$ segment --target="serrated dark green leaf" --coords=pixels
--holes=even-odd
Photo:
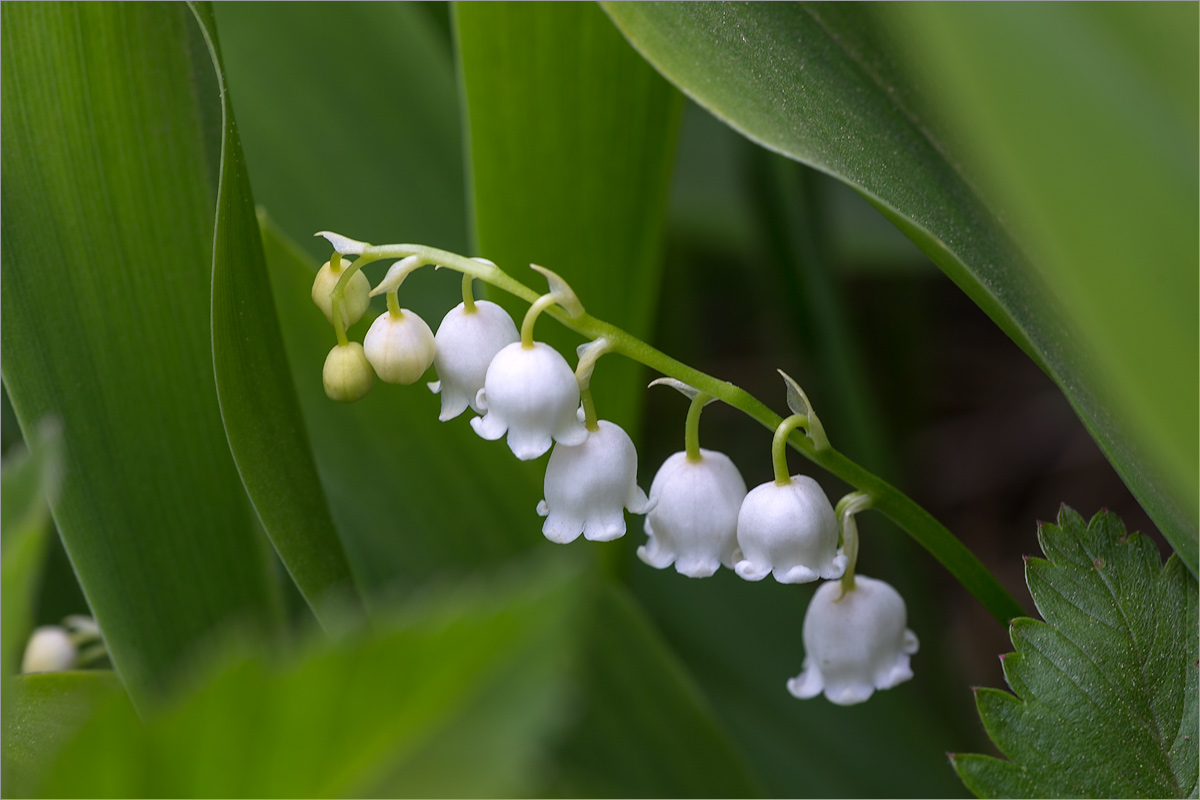
[[[293,580],[320,620],[326,616],[324,606],[333,600],[361,605],[353,574],[333,522],[308,441],[276,315],[259,228],[229,93],[225,87],[220,51],[209,5],[193,5],[207,42],[218,84],[222,116],[222,145],[213,252],[212,309],[212,350],[218,398],[229,444],[243,482],[266,531]]]
[[[255,524],[224,435],[213,378],[209,318],[216,156],[204,122],[211,108],[198,95],[212,73],[190,10],[182,4],[32,4],[2,6],[3,77],[2,312],[5,382],[23,429],[49,413],[61,419],[68,470],[52,512],[121,680],[139,705],[164,684],[201,640],[234,621],[270,628],[278,619],[278,598],[264,542]]]
[[[1021,618],[1013,622],[1011,633],[1016,652],[1004,658],[1004,675],[1015,696],[991,688],[978,691],[977,706],[989,735],[1010,762],[979,755],[957,755],[951,760],[967,787],[982,797],[1195,797],[1198,777],[1197,704],[1198,624],[1196,580],[1175,555],[1162,567],[1157,547],[1145,535],[1127,533],[1119,518],[1104,511],[1088,522],[1064,506],[1055,525],[1041,525],[1038,536],[1047,559],[1029,559],[1026,580],[1043,621]]]
[[[1194,574],[1197,569],[1197,391],[1195,182],[1178,179],[1195,173],[1196,37],[1174,35],[1171,30],[1195,30],[1193,6],[1163,4],[1150,14],[1097,5],[790,3],[613,3],[604,6],[619,28],[658,69],[692,98],[749,138],[845,181],[876,205],[1057,382],[1101,448]],[[998,173],[1018,184],[1020,192],[992,192],[985,178]],[[1034,236],[1053,218],[1054,236]]]

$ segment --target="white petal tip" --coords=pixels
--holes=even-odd
[[[681,561],[677,560],[675,566],[677,572],[691,578],[706,578],[710,577],[716,573],[720,566],[719,561],[701,561],[697,560],[689,561]]]
[[[492,441],[500,439],[504,435],[507,430],[507,425],[497,420],[494,416],[489,414],[482,417],[475,417],[470,420],[470,424],[477,434],[486,440]]]
[[[813,582],[822,577],[821,573],[815,571],[803,565],[797,565],[785,571],[775,571],[774,576],[777,582],[783,584],[797,584]],[[830,577],[840,577],[840,571],[837,576]]]
[[[313,236],[326,238],[334,249],[334,250],[343,255],[361,255],[365,250],[371,246],[369,243],[355,240],[337,233],[329,231],[320,231]]]
[[[543,534],[548,541],[558,544],[568,544],[576,540],[582,532],[583,528],[582,524],[568,522],[556,517],[547,519],[542,528]]]
[[[428,389],[434,394],[440,394],[441,390],[441,381],[435,381],[429,382],[427,384]]]
[[[769,567],[761,567],[748,560],[740,560],[735,565],[734,570],[737,575],[745,580],[754,582],[762,580],[771,571]]]
[[[544,499],[537,504],[536,511],[537,514],[542,517],[545,517],[549,515],[549,509],[547,504]]]
[[[820,694],[823,688],[823,683],[818,675],[811,671],[806,669],[799,675],[787,681],[787,689],[793,696],[799,699],[810,699]]]

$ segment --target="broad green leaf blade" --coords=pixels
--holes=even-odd
[[[243,2],[214,4],[226,72],[244,151],[252,169],[255,197],[283,233],[319,262],[329,257],[327,242],[311,237],[316,230],[336,230],[371,242],[422,242],[459,253],[467,249],[467,224],[461,130],[453,60],[446,34],[419,3],[288,3]],[[436,282],[439,308],[456,296],[458,287],[450,280]],[[414,286],[406,285],[405,304],[424,314],[424,309],[410,304]]]
[[[335,528],[310,448],[276,316],[257,218],[226,85],[209,5],[194,7],[208,45],[220,89],[223,124],[221,163],[213,252],[212,311],[212,346],[218,399],[230,447],[247,491],[280,558],[319,619],[325,617],[321,602],[333,595],[346,602],[360,602],[347,558]]]
[[[1121,276],[1115,281],[1087,278],[1089,303],[1080,306],[1070,286],[1079,286],[1080,257],[1095,250],[1072,239],[1071,269],[1040,251],[1018,226],[1016,244],[996,213],[994,198],[977,195],[981,176],[961,151],[962,132],[946,123],[954,114],[942,104],[968,106],[963,95],[925,96],[926,83],[909,79],[889,12],[919,16],[936,14],[1029,16],[1027,7],[989,11],[889,10],[870,4],[812,4],[611,3],[604,5],[618,27],[659,70],[703,106],[758,143],[827,172],[855,188],[890,218],[1057,382],[1112,463],[1194,573],[1197,562],[1196,355],[1194,302],[1196,291],[1194,228],[1159,224],[1143,230],[1110,224],[1106,236],[1123,236],[1123,246],[1103,253],[1103,274]],[[1098,157],[1090,147],[1096,115],[1075,115],[1058,101],[1085,83],[1089,98],[1104,95],[1114,69],[1137,96],[1143,88],[1157,98],[1161,93],[1109,52],[1094,70],[1071,71],[1069,84],[1055,68],[1019,64],[1031,47],[1044,59],[1062,57],[1075,28],[1052,39],[1030,21],[1020,33],[985,23],[969,28],[989,45],[952,47],[962,65],[940,60],[948,37],[921,47],[941,80],[1001,54],[1048,97],[1052,122],[1026,108],[1006,120],[1027,144],[1048,127],[1063,126],[1080,166],[1106,185],[1100,193],[1056,170],[1037,185],[1053,184],[1056,207],[1079,220],[1070,230],[1099,224],[1085,210],[1102,195],[1141,220],[1145,181],[1124,182],[1125,170],[1092,172],[1094,165],[1123,159]],[[1137,119],[1137,134],[1104,151],[1143,158],[1128,148],[1156,151],[1161,129],[1168,142],[1180,141],[1179,118],[1194,121],[1195,114],[1166,101],[1151,104],[1154,115],[1143,123],[1139,105],[1107,110],[1100,118],[1128,130],[1121,117]],[[1097,308],[1145,308],[1161,291],[1123,255],[1164,226],[1171,227],[1168,261],[1153,274],[1168,273],[1172,300],[1150,315],[1098,315]],[[1168,216],[1195,219],[1196,189],[1160,182],[1154,185],[1183,204]],[[1178,175],[1195,174],[1195,135],[1184,131],[1192,158],[1176,165]],[[1019,83],[1009,83],[1004,98],[1025,97]],[[973,84],[972,104],[990,92]],[[1006,82],[1011,70],[999,67],[993,75]],[[1113,337],[1119,338],[1121,355],[1110,353]],[[1057,13],[1089,15],[1085,6]],[[1156,370],[1152,380],[1141,380],[1147,370]],[[1132,51],[1147,56],[1140,41]],[[1045,149],[1036,163],[1046,166]]]
[[[458,796],[463,793],[526,795],[534,789],[547,736],[559,727],[571,708],[567,695],[587,586],[567,559],[553,559],[511,573],[507,579],[433,594],[399,612],[380,613],[370,628],[309,642],[282,664],[240,648],[199,677],[192,690],[151,714],[142,725],[110,708],[97,712],[40,777],[38,794],[54,796],[319,796]]]
[[[97,709],[108,708],[107,713],[123,719],[119,724],[136,723],[132,707],[119,681],[111,671],[97,670],[34,674],[11,679],[13,686],[6,698],[3,721],[3,797],[33,797],[36,784],[45,769],[56,757],[60,748],[72,739]]]
[[[1022,618],[1014,622],[1011,633],[1016,652],[1004,658],[1005,677],[1015,696],[993,689],[977,693],[977,706],[989,735],[1011,763],[976,755],[953,756],[952,763],[970,790],[984,797],[1195,797],[1200,749],[1197,739],[1198,592],[1196,581],[1175,555],[1162,567],[1157,547],[1144,535],[1127,533],[1119,518],[1103,511],[1088,522],[1064,506],[1056,525],[1042,524],[1038,536],[1048,560],[1029,559],[1025,571],[1030,591],[1045,622]]]
[[[438,422],[440,400],[423,385],[395,386],[379,382],[364,399],[349,405],[334,402],[325,395],[320,377],[324,358],[336,341],[331,328],[310,297],[317,266],[263,219],[263,238],[276,306],[295,383],[322,481],[356,575],[362,576],[368,596],[392,589],[405,592],[442,574],[490,565],[545,542],[535,508],[542,495],[541,465],[517,462],[503,444],[484,441],[473,432],[465,415],[445,423]],[[457,289],[460,282],[452,275],[425,270],[411,278],[410,282],[447,280]]]
[[[23,429],[50,413],[62,420],[68,472],[53,514],[91,608],[104,631],[115,668],[137,704],[167,679],[199,641],[234,621],[265,626],[275,620],[277,601],[265,554],[224,436],[213,380],[209,333],[213,191],[194,64],[208,62],[189,32],[193,15],[182,5],[50,4],[2,7],[3,109],[2,287],[4,378]]]
[[[657,302],[663,225],[682,98],[627,46],[598,8],[591,4],[468,3],[455,5],[455,25],[469,134],[468,143],[476,238],[480,253],[536,288],[546,284],[524,266],[532,262],[546,266],[567,279],[589,312],[640,336],[648,336]],[[636,365],[621,358],[603,359],[597,367],[593,387],[599,416],[626,427],[635,438],[637,399],[644,385]],[[580,341],[547,321],[539,324],[536,336],[569,354]],[[508,306],[523,314],[523,303]]]

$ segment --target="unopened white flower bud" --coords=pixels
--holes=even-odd
[[[709,577],[722,565],[732,568],[736,539],[738,512],[746,492],[744,480],[731,460],[722,453],[699,448],[700,460],[690,461],[685,452],[675,453],[663,463],[652,482],[649,499],[654,506],[646,518],[644,527],[649,541],[637,551],[638,558],[652,567],[663,569],[674,564],[678,572],[690,577]]]
[[[913,677],[909,657],[917,652],[919,644],[916,635],[906,627],[906,605],[897,591],[885,582],[858,575],[854,579],[854,587],[844,593],[840,582],[825,583],[818,588],[805,615],[803,633],[806,655],[801,673],[787,682],[789,693],[806,700],[823,692],[829,701],[840,705],[850,705],[866,701],[875,691],[891,688]]]
[[[545,498],[538,504],[537,513],[547,517],[542,530],[548,540],[558,543],[570,543],[582,533],[590,541],[610,541],[622,537],[626,531],[623,508],[640,515],[650,507],[645,493],[636,485],[637,453],[632,441],[620,426],[601,419],[582,444],[575,446],[556,444],[547,465],[544,484]]]
[[[28,642],[23,656],[21,669],[22,673],[54,672],[71,669],[74,665],[77,657],[77,649],[66,629],[59,626],[41,626],[34,630]]]
[[[353,274],[344,288],[342,309],[344,325],[348,328],[359,320],[367,310],[370,300],[370,284],[363,272],[359,271]],[[322,311],[329,322],[333,324],[332,304],[331,293],[342,275],[342,271],[334,273],[329,262],[325,262],[317,274],[312,287],[312,300]]]
[[[745,498],[739,512],[737,524],[737,542],[743,557],[735,564],[735,572],[745,580],[758,581],[771,572],[779,583],[799,583],[840,578],[846,567],[847,557],[837,552],[838,530],[833,507],[817,482],[808,476],[796,475],[785,486],[770,482],[755,487]]]
[[[469,405],[478,413],[484,413],[475,401],[484,384],[488,367],[501,348],[520,340],[514,321],[505,310],[495,303],[481,300],[475,302],[474,311],[467,311],[462,303],[445,315],[437,331],[434,363],[439,380],[429,384],[431,391],[441,394],[442,405],[439,419],[445,421],[459,416]]]
[[[337,402],[352,402],[361,398],[372,388],[375,380],[375,373],[365,355],[363,346],[355,341],[344,345],[336,345],[329,353],[323,366],[323,383],[326,395]]]
[[[400,314],[394,315],[390,311],[382,314],[373,322],[364,339],[363,348],[366,357],[380,379],[389,383],[410,385],[418,380],[435,360],[435,341],[433,333],[421,317],[408,309],[402,309]]]
[[[575,415],[581,399],[574,373],[560,353],[548,345],[536,342],[529,349],[517,342],[500,349],[488,367],[483,388],[477,393],[476,404],[487,413],[471,420],[472,427],[483,439],[496,440],[508,433],[508,445],[519,460],[532,460],[549,450],[553,441],[572,446],[582,444],[588,437],[588,431]]]

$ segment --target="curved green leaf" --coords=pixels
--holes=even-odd
[[[1194,572],[1197,564],[1197,460],[1194,226],[1178,226],[1175,219],[1195,220],[1196,185],[1097,169],[1097,164],[1114,164],[1170,144],[1162,159],[1179,175],[1195,174],[1194,114],[1166,99],[1136,65],[1152,56],[1153,34],[1140,41],[1111,35],[1120,45],[1103,50],[1104,38],[1084,37],[1086,55],[1104,69],[1063,71],[1051,66],[1089,25],[1058,24],[1052,38],[1037,23],[1044,16],[1092,15],[1086,6],[1032,13],[1026,8],[948,11],[923,7],[892,12],[872,4],[813,4],[608,3],[605,7],[619,28],[660,71],[705,107],[755,141],[835,176],[857,189],[897,225],[1058,383],[1122,477]],[[1057,171],[1043,147],[1036,162],[1044,175],[1030,192],[1079,220],[1060,241],[1070,268],[1025,236],[1026,214],[1039,214],[1040,204],[1025,206],[1011,223],[1021,237],[1015,246],[997,213],[995,192],[980,201],[981,170],[964,155],[963,133],[948,123],[965,94],[923,95],[926,84],[908,77],[891,13],[912,15],[912,29],[921,31],[926,16],[977,16],[977,24],[945,28],[974,36],[949,49],[950,33],[918,49],[941,81],[990,59],[992,84],[969,83],[973,101],[989,108],[992,120],[1013,109],[1013,97],[1034,84],[1046,102],[1007,117],[1005,130],[1022,132],[1019,145],[1038,148],[1039,131],[1066,125],[1050,144],[1068,139],[1074,160],[1105,181],[1104,191],[1073,179],[1081,170]],[[1116,108],[1090,103],[1085,114],[1059,101],[1083,87],[1091,97],[1104,94],[1114,72],[1123,81]],[[1136,260],[1154,270],[1152,280],[1127,262],[1130,251],[1161,235],[1169,240]],[[1155,209],[1170,208],[1164,221],[1132,230],[1125,225],[1159,212],[1138,210],[1150,191]],[[1099,201],[1128,213],[1112,225],[1088,212]],[[1100,258],[1083,294],[1075,291],[1088,258]],[[1121,131],[1093,150],[1094,131],[1111,123]],[[1099,232],[1105,242],[1120,237],[1123,246],[1104,249],[1077,232]],[[1004,85],[1007,94],[988,107],[989,86]],[[1111,51],[1134,53],[1132,69]],[[1016,67],[1021,82],[1006,82],[1015,72],[995,61]],[[1180,140],[1191,155],[1177,160]],[[1034,54],[1039,66],[1019,64]],[[986,22],[1002,16],[1006,26]]]
[[[210,52],[220,91],[223,123],[221,161],[213,251],[212,309],[212,346],[217,392],[230,448],[247,491],[280,558],[319,619],[324,617],[322,600],[333,594],[348,601],[356,600],[355,583],[324,494],[310,448],[276,316],[255,210],[222,66],[209,5],[194,7]]]
[[[91,609],[102,627],[115,668],[137,704],[166,680],[198,642],[234,620],[269,627],[277,618],[278,602],[263,543],[254,525],[222,428],[209,351],[209,303],[214,185],[203,125],[205,105],[195,93],[210,66],[195,37],[191,12],[183,5],[49,4],[2,7],[3,174],[0,246],[5,267],[0,273],[5,382],[23,429],[49,413],[61,419],[68,472],[52,512]]]
[[[455,5],[455,25],[469,134],[468,143],[476,241],[481,254],[536,287],[543,281],[522,267],[532,262],[548,266],[569,282],[589,312],[640,336],[648,336],[657,302],[665,212],[682,98],[622,41],[597,7],[590,4],[472,3]],[[598,365],[593,389],[599,415],[626,427],[636,439],[637,398],[644,385],[637,365],[624,359],[605,359]],[[579,343],[578,338],[544,322],[537,327],[537,337],[570,354]],[[508,307],[523,314],[525,305],[516,302]]]
[[[977,754],[951,757],[953,765],[970,790],[983,797],[1195,797],[1198,784],[1198,711],[1198,584],[1175,556],[1163,568],[1156,545],[1144,535],[1128,533],[1118,517],[1103,511],[1088,522],[1064,506],[1055,525],[1041,525],[1038,536],[1048,560],[1028,559],[1025,578],[1044,622],[1024,618],[1014,621],[1011,632],[1016,651],[1003,659],[1005,678],[1016,696],[994,689],[981,689],[975,698],[989,736],[1011,762]]]

